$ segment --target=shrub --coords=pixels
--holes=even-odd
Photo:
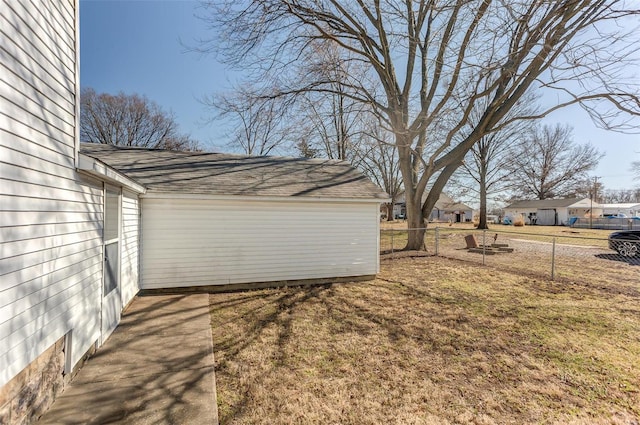
[[[521,215],[523,214],[519,214],[513,218],[513,225],[516,226],[524,226],[525,224],[524,217]]]

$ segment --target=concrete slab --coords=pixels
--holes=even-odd
[[[150,424],[218,424],[215,386],[214,364],[208,294],[189,295],[167,295],[138,297],[127,310],[120,325],[108,340],[84,366],[47,413],[40,419],[39,424],[101,424],[105,423]]]

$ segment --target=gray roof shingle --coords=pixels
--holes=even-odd
[[[256,196],[338,198],[369,199],[384,200],[389,196],[359,171],[346,162],[333,160],[278,157],[265,157],[197,152],[182,152],[154,149],[121,147],[110,145],[87,143],[81,143],[80,152],[85,155],[97,159],[146,187],[148,192],[194,194]]]

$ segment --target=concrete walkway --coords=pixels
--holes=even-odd
[[[121,323],[104,345],[91,357],[45,415],[40,420],[38,424],[191,424],[217,424],[217,414],[213,351],[208,294],[191,295],[166,295],[137,297],[125,313]]]

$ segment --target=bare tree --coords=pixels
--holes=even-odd
[[[199,144],[187,135],[178,132],[178,126],[172,114],[163,110],[158,104],[143,96],[120,93],[116,95],[105,93],[97,94],[93,88],[83,88],[81,92],[80,113],[80,136],[82,141],[123,146],[131,146],[188,151],[199,150]]]
[[[287,141],[287,104],[286,99],[278,98],[273,100],[269,95],[269,90],[258,86],[247,86],[204,99],[204,103],[219,113],[214,119],[219,122],[223,121],[232,125],[231,139],[230,146],[235,148],[239,147],[248,155],[257,155],[262,156],[271,154],[275,150],[286,147]]]
[[[322,157],[347,161],[359,169],[389,194],[391,201],[387,206],[387,219],[393,221],[393,206],[401,190],[402,183],[395,145],[390,142],[394,136],[383,129],[373,115],[362,109],[362,105],[353,102],[350,98],[339,93],[321,93],[317,96],[310,96],[306,93],[296,110],[297,117],[294,121],[298,130],[292,133],[298,135],[299,141],[296,145],[299,154],[305,157]]]
[[[632,23],[638,10],[628,8],[625,0],[574,0],[560,1],[536,0],[458,0],[447,2],[432,0],[372,0],[368,1],[312,0],[250,0],[243,2],[211,0],[204,3],[211,22],[217,28],[216,38],[202,45],[202,50],[217,50],[230,64],[240,66],[260,78],[275,78],[284,83],[280,87],[282,96],[305,92],[337,92],[325,75],[322,79],[311,73],[300,79],[300,69],[308,64],[316,43],[329,43],[340,49],[342,60],[357,63],[366,68],[366,78],[347,77],[348,97],[369,106],[393,133],[405,189],[409,228],[422,228],[444,186],[471,148],[485,135],[517,120],[539,118],[566,105],[581,104],[602,127],[623,129],[633,125],[624,119],[618,120],[622,111],[627,117],[640,115],[640,104],[636,82],[620,71],[631,62],[638,45],[636,33],[622,22],[627,18]],[[534,116],[504,118],[514,105],[530,90],[557,92],[557,102]],[[407,249],[417,249],[423,246],[424,231],[416,230],[409,233]],[[474,110],[480,118],[465,138],[457,137]],[[435,127],[447,122],[444,137],[433,137]],[[429,190],[424,204],[421,197],[428,186]]]
[[[514,156],[510,168],[516,194],[522,198],[529,199],[545,199],[572,196],[589,185],[585,185],[585,181],[589,181],[588,173],[596,167],[603,154],[599,153],[594,147],[588,144],[578,145],[573,141],[571,127],[558,124],[554,126],[536,126],[519,146],[520,151]]]
[[[601,191],[602,195],[598,201],[602,203],[640,203],[640,188],[635,189],[608,189]]]
[[[302,137],[295,145],[297,153],[301,156],[305,158],[317,158],[319,155],[319,150],[310,145],[306,139]]]
[[[462,179],[451,179],[456,184],[475,194],[479,200],[479,216],[478,229],[488,229],[487,218],[487,195],[503,192],[512,185],[508,178],[509,174],[508,167],[516,151],[513,135],[502,136],[499,132],[486,134],[472,147],[461,168]]]
[[[364,78],[364,72],[360,64],[343,59],[335,44],[316,41],[312,46],[311,53],[306,61],[307,65],[300,69],[302,80],[312,74],[314,80],[325,81],[330,90],[322,91],[303,91],[297,95],[294,117],[295,127],[299,131],[293,131],[321,156],[331,159],[345,160],[353,164],[357,159],[358,145],[365,139],[364,134],[369,126],[371,113],[368,106],[352,99],[353,91],[350,87],[350,78]]]
[[[456,187],[467,194],[472,193],[479,202],[479,216],[478,229],[488,229],[487,216],[487,195],[497,195],[505,192],[512,187],[512,181],[509,177],[511,173],[512,163],[519,153],[519,146],[526,135],[532,128],[534,121],[530,120],[515,120],[496,131],[485,134],[468,152],[462,165],[451,178],[448,187]],[[535,114],[536,105],[534,96],[524,96],[507,114],[506,119],[516,116],[529,116]],[[466,137],[465,131],[473,131],[476,122],[481,118],[472,113],[469,118],[469,123],[460,132],[461,137]]]
[[[573,189],[561,196],[567,197],[584,198],[589,198],[596,202],[603,202],[604,192],[604,184],[600,181],[598,181],[599,177],[595,176],[586,176],[583,180],[576,183]]]
[[[357,108],[361,107],[342,94],[338,93],[308,93],[299,98],[294,120],[297,124],[291,133],[300,139],[304,139],[309,147],[315,151],[317,156],[353,162],[357,145],[362,138],[362,117]]]
[[[387,204],[387,220],[391,222],[394,218],[393,213],[393,207],[402,191],[402,181],[397,154],[397,147],[391,142],[393,135],[386,131],[370,116],[367,134],[367,141],[360,144],[354,153],[358,159],[355,165],[360,169],[380,187],[384,189],[390,196],[390,203]]]

